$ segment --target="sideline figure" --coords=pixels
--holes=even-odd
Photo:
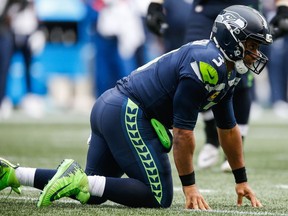
[[[250,199],[252,207],[261,207],[261,204],[247,182],[241,136],[235,120],[232,103],[232,99],[234,88],[243,74],[250,70],[259,75],[269,59],[258,50],[261,44],[272,44],[272,38],[266,21],[258,11],[246,6],[234,5],[223,10],[217,17],[213,26],[210,40],[204,40],[192,42],[159,57],[134,71],[128,76],[118,81],[116,87],[107,91],[98,98],[92,110],[90,119],[91,131],[85,173],[73,159],[65,159],[57,170],[52,170],[18,167],[1,158],[0,183],[0,190],[10,186],[15,191],[20,193],[20,185],[30,186],[43,190],[39,198],[38,207],[50,205],[52,201],[65,197],[77,198],[81,203],[100,204],[108,200],[131,207],[167,208],[171,205],[173,197],[173,187],[170,164],[167,152],[172,148],[176,167],[183,186],[183,190],[186,200],[185,208],[206,210],[211,209],[197,188],[193,163],[193,157],[195,145],[194,129],[199,112],[212,108],[217,125],[220,142],[232,169],[236,183],[237,203],[240,207],[243,197]],[[173,129],[173,138],[169,133],[169,129]],[[129,178],[121,178],[125,173]]]

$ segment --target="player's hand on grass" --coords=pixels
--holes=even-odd
[[[243,183],[236,184],[235,189],[238,196],[237,202],[237,206],[241,206],[243,202],[243,199],[244,197],[250,200],[252,207],[262,207],[262,205],[260,201],[257,198],[255,194],[250,187],[247,182],[243,182]]]
[[[183,191],[185,195],[186,199],[186,203],[185,208],[188,209],[193,209],[206,210],[210,209],[209,205],[207,203],[204,199],[203,197],[198,190],[197,186],[195,184],[193,185],[187,186],[183,186]]]

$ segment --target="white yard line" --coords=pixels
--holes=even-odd
[[[226,210],[210,210],[206,212],[208,213],[225,214],[233,214],[244,215],[267,216],[275,216],[275,212],[250,212],[246,211]],[[37,202],[38,198],[19,196],[13,194],[8,197],[7,195],[0,195],[0,199],[4,199],[23,200],[29,200]],[[55,201],[57,202],[64,203],[69,203],[80,204],[78,201],[66,198],[59,200]],[[35,192],[39,191],[40,194],[40,190],[34,188],[28,187],[24,187],[23,186],[22,191],[35,191]],[[200,189],[201,194],[202,193],[215,193],[216,191],[217,190],[204,189]],[[288,189],[288,185],[276,185],[277,188],[281,188]],[[174,191],[177,192],[182,191],[182,187],[174,187]],[[183,211],[187,211],[196,212],[201,210],[191,210],[183,209]],[[277,216],[288,216],[288,214],[287,214],[281,213],[283,214],[277,214]]]
[[[224,210],[210,210],[205,212],[213,214],[217,213],[220,214],[234,214],[243,215],[268,216],[275,216],[275,212],[252,212],[242,211]],[[0,196],[0,199],[5,199],[22,200],[29,200],[37,202],[39,200],[36,198],[32,198],[24,197],[18,196],[20,197],[10,196],[7,199],[7,196]],[[80,203],[71,199],[60,199],[62,200],[58,200],[55,202],[66,203],[72,203],[80,205]],[[191,211],[191,213],[194,212],[202,212],[199,210],[182,210],[185,211]],[[288,216],[288,214],[277,214],[277,216]]]
[[[276,188],[284,189],[288,189],[288,185],[280,184],[282,185],[276,185]]]
[[[202,193],[215,193],[216,191],[217,190],[205,189],[200,189],[198,190]],[[176,192],[180,192],[178,191],[182,192],[182,187],[174,187],[174,191]]]
[[[223,214],[223,213],[226,214],[231,214],[248,215],[252,215],[263,216],[261,215],[266,216],[264,215],[271,216],[269,215],[275,216],[275,211],[274,213],[270,212],[253,212],[241,211],[225,210],[211,210],[207,211],[207,212]],[[200,210],[186,210],[184,211],[189,211],[193,212],[202,211]],[[288,214],[277,214],[277,216],[288,216]]]
[[[6,196],[0,195],[0,200],[3,199],[21,200],[28,200],[37,202],[38,200],[38,198],[34,198],[25,196],[21,196],[15,197],[17,196],[10,196],[12,195],[8,196],[8,195]],[[66,203],[72,203],[79,204],[81,203],[77,201],[72,199],[64,198],[65,199],[58,200],[55,202]]]

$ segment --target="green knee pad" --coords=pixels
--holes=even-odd
[[[162,123],[161,123],[157,120],[152,118],[151,121],[151,123],[154,129],[157,134],[162,145],[168,153],[171,150],[172,146],[172,136],[169,130],[164,127]]]

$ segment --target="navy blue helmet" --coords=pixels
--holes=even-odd
[[[223,54],[226,59],[230,61],[235,62],[236,68],[240,63],[240,71],[236,70],[240,73],[245,73],[249,69],[258,75],[263,69],[268,62],[268,58],[260,51],[258,51],[257,59],[253,65],[247,65],[242,61],[245,55],[250,51],[245,50],[244,43],[248,38],[253,39],[262,44],[268,45],[273,42],[269,27],[264,17],[256,10],[250,7],[242,5],[234,5],[224,9],[217,17],[214,22],[214,23],[210,37]]]

